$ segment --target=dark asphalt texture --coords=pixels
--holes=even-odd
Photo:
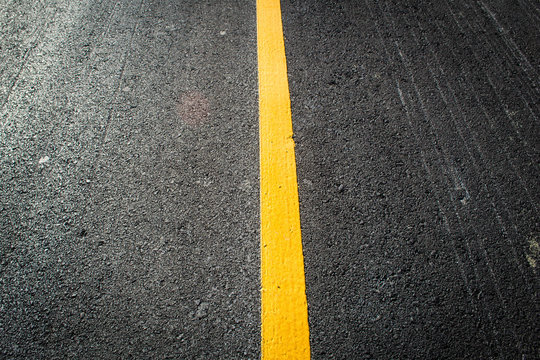
[[[80,0],[0,0],[0,359],[256,359],[260,357],[259,228],[257,55],[255,1],[197,0]],[[312,359],[540,359],[539,293],[540,107],[540,5],[533,0],[341,1],[283,0],[282,9],[295,136]]]
[[[354,1],[314,2],[286,0],[283,12],[295,134],[312,350],[314,359],[540,359],[538,277],[526,257],[538,257],[538,223],[540,127],[538,121],[538,25],[528,15],[526,8],[461,1]],[[499,25],[483,10],[486,6],[494,13]]]

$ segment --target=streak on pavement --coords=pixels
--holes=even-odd
[[[538,222],[540,133],[538,99],[539,42],[538,4],[534,2],[460,1],[415,2],[387,1],[334,2],[291,0],[283,3],[283,18],[295,136],[312,358],[358,359],[537,358],[540,320],[539,281],[535,263],[539,233]]]

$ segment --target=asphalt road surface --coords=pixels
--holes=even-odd
[[[0,359],[255,359],[260,357],[259,139],[256,1],[138,0],[0,0]],[[282,0],[282,12],[295,142],[312,359],[540,359],[540,232],[538,210],[540,195],[540,5],[536,0],[338,1]]]

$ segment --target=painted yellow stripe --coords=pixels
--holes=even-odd
[[[260,139],[261,259],[261,350],[263,359],[310,359],[309,333],[302,247],[295,158],[284,42],[283,36],[280,4],[280,0],[257,0],[258,71],[259,75]]]

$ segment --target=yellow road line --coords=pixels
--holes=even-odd
[[[295,157],[287,73],[280,4],[280,0],[257,0],[258,69],[259,73],[260,149],[261,267],[261,350],[263,359],[310,359],[309,333],[299,210]]]

